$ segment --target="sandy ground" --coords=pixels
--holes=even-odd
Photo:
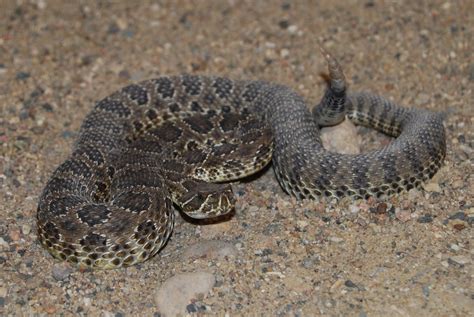
[[[309,316],[313,315],[404,316],[466,316],[474,312],[473,263],[473,226],[474,68],[473,56],[474,2],[468,0],[450,1],[231,1],[100,1],[17,1],[1,0],[0,5],[0,213],[0,315],[31,315],[35,314],[124,316],[135,315],[163,316],[165,308],[159,298],[164,282],[175,276],[187,277],[186,273],[207,273],[213,282],[207,289],[187,300],[182,314]],[[165,249],[149,262],[129,268],[111,271],[84,272],[55,261],[37,242],[35,224],[37,199],[48,177],[57,165],[66,158],[81,122],[94,101],[131,82],[166,74],[187,72],[199,74],[219,74],[237,78],[255,78],[275,81],[291,86],[315,104],[322,94],[325,85],[320,75],[326,68],[316,47],[319,41],[340,59],[353,90],[368,89],[392,98],[404,105],[436,110],[446,114],[448,152],[445,165],[425,189],[402,194],[384,203],[373,201],[330,205],[324,202],[297,202],[281,191],[270,168],[250,181],[234,184],[238,199],[235,215],[227,221],[211,225],[200,225],[178,218],[174,234]],[[360,128],[361,136],[368,136],[375,148],[387,141]]]

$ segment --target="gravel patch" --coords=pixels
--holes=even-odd
[[[86,1],[33,0],[29,1],[2,1],[0,14],[0,195],[0,315],[162,316],[175,312],[185,315],[275,315],[279,316],[352,315],[466,316],[472,313],[474,289],[472,283],[473,250],[474,136],[472,37],[474,26],[472,0],[396,1],[182,1],[178,2]],[[448,151],[444,167],[422,188],[382,201],[298,201],[282,192],[270,167],[255,176],[232,185],[238,201],[234,215],[217,223],[195,223],[179,217],[171,240],[154,259],[133,267],[110,271],[82,271],[55,260],[37,243],[35,219],[38,198],[51,172],[68,156],[81,122],[95,101],[130,83],[168,73],[217,74],[234,78],[272,80],[292,87],[313,105],[318,103],[324,91],[326,66],[317,47],[318,42],[335,55],[343,66],[350,89],[374,91],[402,104],[444,113]],[[356,127],[362,152],[388,145],[391,139],[364,128]],[[173,297],[162,295],[172,289],[182,295]]]

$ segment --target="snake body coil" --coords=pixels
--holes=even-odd
[[[440,115],[424,110],[402,108],[383,98],[369,93],[347,94],[342,70],[335,59],[326,54],[330,73],[330,85],[320,103],[311,114],[302,98],[288,87],[260,81],[235,81],[220,77],[183,76],[157,78],[128,86],[100,101],[85,119],[71,156],[55,170],[45,188],[38,205],[38,229],[40,241],[53,256],[86,267],[112,268],[141,262],[156,254],[169,238],[174,224],[173,203],[192,218],[208,218],[227,213],[233,208],[234,199],[230,185],[218,182],[238,179],[260,170],[271,160],[280,183],[285,190],[298,198],[343,197],[365,198],[391,195],[417,186],[434,175],[441,165],[445,155],[445,133]],[[334,125],[346,116],[357,124],[367,125],[395,137],[392,143],[382,149],[357,155],[344,155],[324,150],[320,137],[320,126]]]

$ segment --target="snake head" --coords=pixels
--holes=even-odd
[[[183,185],[188,191],[178,199],[177,203],[185,214],[194,219],[205,219],[220,216],[228,213],[234,209],[235,199],[230,184],[216,184],[195,180],[184,181]]]

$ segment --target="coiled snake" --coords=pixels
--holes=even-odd
[[[445,133],[440,115],[425,110],[402,108],[382,97],[367,93],[347,93],[342,69],[334,58],[324,52],[329,66],[330,84],[321,102],[311,113],[302,97],[286,86],[260,81],[234,81],[221,77],[206,77],[187,75],[157,78],[130,85],[99,101],[85,119],[70,157],[55,170],[40,197],[37,218],[39,240],[53,256],[85,267],[111,268],[129,265],[146,260],[158,252],[170,236],[174,222],[173,203],[192,218],[209,218],[228,213],[233,207],[235,201],[229,184],[221,182],[238,179],[256,172],[272,161],[277,179],[285,191],[299,198],[340,197],[349,196],[363,199],[390,195],[416,187],[434,175],[441,165],[445,156]],[[356,155],[344,155],[327,151],[321,144],[319,127],[340,123],[346,116],[357,124],[369,126],[397,138],[383,149]]]

